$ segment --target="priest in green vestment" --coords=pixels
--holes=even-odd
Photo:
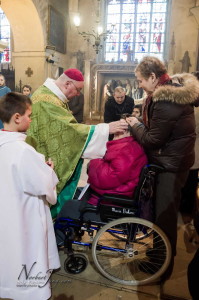
[[[76,69],[68,69],[56,80],[48,78],[41,87],[38,88],[31,97],[33,104],[31,128],[28,132],[27,142],[33,146],[39,152],[45,155],[47,161],[50,157],[53,161],[55,166],[55,171],[60,181],[57,186],[58,198],[57,204],[51,207],[52,216],[55,217],[60,211],[66,201],[73,198],[81,172],[81,168],[84,158],[92,159],[101,157],[105,154],[109,133],[123,132],[127,127],[127,123],[123,120],[106,124],[91,125],[79,124],[70,112],[68,105],[68,101],[75,96],[79,95],[84,83],[84,79],[82,73]]]

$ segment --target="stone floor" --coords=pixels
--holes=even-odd
[[[190,239],[193,235],[192,227],[183,223],[180,215],[179,217],[178,234],[177,255],[175,259],[174,269],[170,279],[163,284],[158,285],[156,284],[152,284],[147,286],[137,287],[124,286],[110,281],[102,276],[96,269],[92,261],[91,250],[83,248],[79,249],[80,253],[86,255],[89,261],[88,265],[85,271],[78,275],[71,275],[66,273],[63,267],[64,261],[67,256],[60,250],[61,270],[54,274],[53,273],[52,279],[53,283],[51,300],[95,300],[99,299],[101,300],[105,299],[114,300],[125,300],[129,299],[136,300],[175,299],[191,299],[187,285],[186,273],[188,264],[192,258],[198,245],[195,239],[190,243]],[[82,175],[80,179],[79,185],[84,186],[87,180],[86,169],[87,160],[84,164]]]
[[[145,300],[149,299],[153,300],[158,299],[191,299],[187,286],[187,281],[186,274],[187,266],[192,257],[196,247],[193,245],[189,245],[189,249],[186,249],[184,242],[184,234],[185,226],[180,226],[178,233],[179,237],[177,250],[178,252],[175,261],[174,269],[171,277],[162,285],[151,284],[151,285],[139,287],[131,287],[125,286],[112,282],[101,275],[96,269],[92,261],[91,252],[89,249],[81,249],[77,252],[84,254],[90,260],[85,271],[78,275],[67,274],[63,269],[64,262],[67,256],[60,250],[60,258],[62,267],[60,271],[52,275],[53,284],[51,300],[63,300],[67,299],[84,300],[91,299],[89,300],[102,299],[119,299],[136,299]]]

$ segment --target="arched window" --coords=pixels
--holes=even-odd
[[[8,47],[6,47],[3,53],[0,53],[0,62],[3,63],[9,63],[10,61],[10,26],[9,22],[1,8],[0,9],[0,40],[7,43],[8,45]]]
[[[107,30],[112,30],[112,33],[108,37],[105,44],[105,61],[131,61],[140,60],[145,55],[149,55],[158,56],[161,60],[164,56],[165,46],[165,39],[167,22],[166,18],[168,11],[168,0],[107,0]],[[113,30],[111,29],[114,24]]]

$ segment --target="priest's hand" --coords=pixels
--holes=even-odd
[[[109,134],[122,133],[126,132],[124,131],[128,129],[128,125],[126,121],[123,119],[121,119],[121,120],[109,123]]]

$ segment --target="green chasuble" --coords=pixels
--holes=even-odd
[[[52,218],[57,216],[66,201],[72,199],[76,190],[77,184],[80,176],[83,159],[81,157],[84,149],[90,140],[94,131],[94,126],[87,125],[78,123],[70,112],[67,104],[60,100],[51,90],[44,86],[42,86],[32,95],[31,99],[33,103],[32,114],[32,120],[26,141],[34,147],[39,152],[45,155],[46,159],[51,158],[55,165],[54,169],[59,179],[59,182],[57,186],[58,198],[57,204],[51,207]]]

